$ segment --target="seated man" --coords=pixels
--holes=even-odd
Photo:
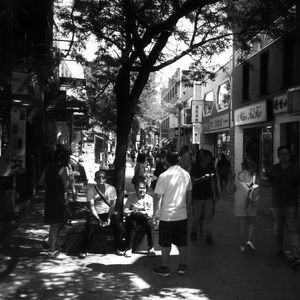
[[[85,258],[92,238],[95,231],[99,226],[110,226],[112,230],[114,238],[114,247],[117,254],[120,255],[124,253],[120,251],[123,230],[122,229],[121,223],[118,217],[114,212],[117,198],[116,191],[114,187],[106,183],[106,175],[105,171],[96,171],[94,181],[95,179],[96,184],[89,184],[87,192],[87,200],[90,207],[92,213],[90,218],[87,221],[84,239],[81,246],[81,251],[79,254],[79,258]]]
[[[126,216],[125,229],[125,244],[126,250],[124,256],[129,258],[132,254],[132,246],[134,230],[136,225],[139,225],[143,227],[147,235],[148,247],[148,256],[154,256],[155,252],[153,248],[153,226],[152,222],[153,212],[153,199],[150,195],[146,194],[147,186],[145,181],[139,181],[135,187],[136,189],[136,193],[130,195],[124,207],[124,215]]]

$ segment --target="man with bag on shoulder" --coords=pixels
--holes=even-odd
[[[106,183],[106,172],[103,170],[95,172],[95,179],[96,184],[89,184],[87,191],[87,201],[89,206],[91,210],[91,215],[86,224],[85,236],[81,246],[81,250],[79,254],[79,258],[85,258],[91,241],[94,233],[99,226],[101,227],[110,226],[112,230],[114,239],[113,245],[115,250],[117,254],[124,254],[120,250],[121,246],[121,242],[123,230],[118,216],[115,212],[116,201],[117,197],[115,188],[113,186]]]

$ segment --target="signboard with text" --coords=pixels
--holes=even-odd
[[[273,110],[274,114],[277,114],[287,112],[287,94],[284,94],[274,97],[273,102]]]
[[[203,111],[202,105],[203,101],[201,100],[192,100],[191,105],[191,122],[194,123],[201,123],[202,121],[202,109]]]
[[[237,125],[242,125],[261,122],[267,121],[267,110],[266,101],[261,101],[263,102],[255,103],[255,104],[244,107],[241,108],[234,111],[234,124]]]
[[[209,122],[209,130],[215,130],[219,129],[228,128],[229,126],[229,113],[222,115],[217,117],[211,118]]]

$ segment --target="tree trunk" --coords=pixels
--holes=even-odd
[[[123,212],[123,205],[125,182],[126,158],[127,153],[128,141],[131,128],[133,120],[132,105],[133,104],[129,104],[130,99],[129,95],[130,81],[130,76],[129,72],[121,71],[117,80],[115,88],[117,108],[117,141],[115,158],[114,165],[114,185],[116,189],[117,195],[117,209],[119,212]]]

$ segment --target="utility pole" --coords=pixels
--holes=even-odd
[[[182,122],[181,118],[182,104],[180,104],[182,103],[178,104],[178,136],[177,151],[179,152],[181,148],[181,128]]]

